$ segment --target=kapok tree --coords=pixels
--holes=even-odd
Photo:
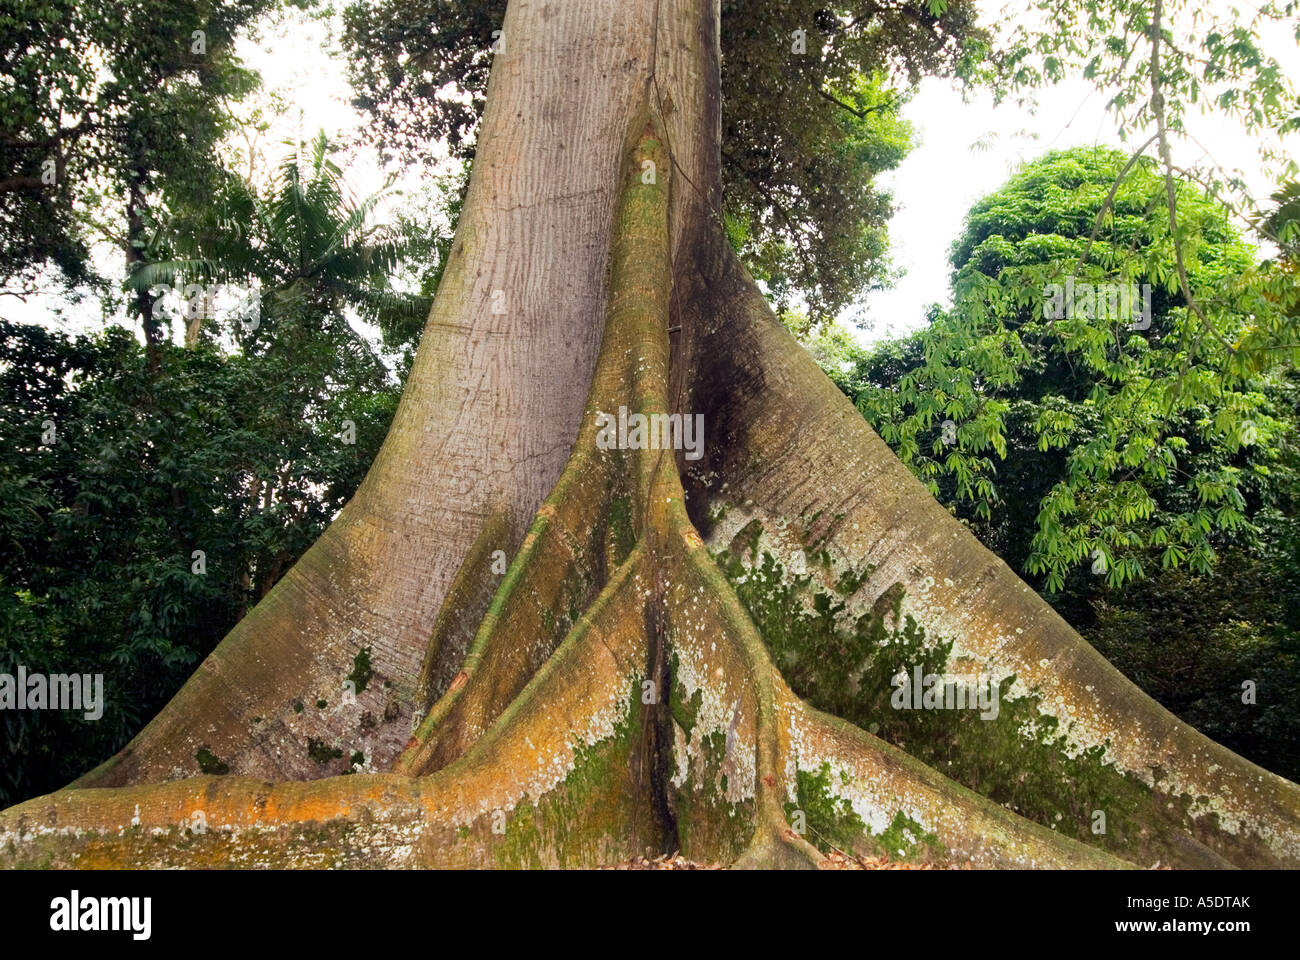
[[[399,411],[365,482],[324,535],[219,646],[168,706],[123,751],[69,788],[0,813],[0,862],[13,866],[335,866],[596,865],[659,849],[740,866],[813,866],[830,847],[992,866],[1300,865],[1300,789],[1197,734],[1135,688],[932,498],[784,330],[727,243],[719,223],[719,19],[713,0],[513,0],[502,24],[473,171],[453,247]],[[968,711],[891,709],[892,677],[913,670],[994,676],[1002,698],[995,718]],[[598,444],[600,425],[624,406],[630,414],[704,416],[703,454]],[[874,719],[862,730],[819,707]]]

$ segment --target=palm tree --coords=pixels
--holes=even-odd
[[[304,494],[304,472],[324,437],[334,437],[348,422],[340,410],[364,410],[385,428],[399,384],[372,341],[350,322],[358,317],[378,326],[388,346],[412,345],[432,300],[431,294],[398,291],[391,280],[404,262],[430,263],[439,237],[404,218],[395,226],[375,223],[375,210],[390,193],[391,180],[373,195],[353,200],[339,167],[331,158],[333,146],[322,130],[309,144],[291,141],[270,188],[261,192],[248,180],[230,175],[208,205],[176,211],[153,241],[145,263],[131,274],[126,286],[155,293],[176,290],[185,299],[186,347],[227,345],[249,361],[249,388],[233,417],[262,438],[261,452],[224,479],[233,495],[255,513],[273,512],[286,537],[258,548],[250,562],[247,587],[252,601],[266,594],[297,556],[285,544],[296,541],[293,530],[315,529],[314,498]],[[166,308],[166,299],[156,296],[153,309]]]
[[[178,212],[150,244],[155,257],[133,272],[126,285],[135,290],[177,289],[197,301],[197,289],[216,284],[257,288],[257,298],[230,311],[230,331],[247,352],[292,345],[302,334],[346,341],[369,352],[370,346],[347,322],[348,311],[378,326],[389,341],[404,339],[400,332],[418,325],[427,314],[432,298],[428,292],[408,293],[394,289],[391,279],[403,261],[428,262],[436,251],[439,236],[402,219],[397,227],[373,223],[373,213],[390,192],[391,179],[373,195],[354,201],[332,156],[335,147],[321,130],[303,155],[303,142],[285,141],[293,150],[283,160],[269,195],[263,197],[249,181],[231,176],[205,209]],[[193,346],[214,330],[203,323],[216,318],[209,286],[202,302],[193,302],[187,311],[186,345]]]

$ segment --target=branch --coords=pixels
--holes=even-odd
[[[85,133],[95,129],[96,124],[87,119],[83,119],[74,126],[60,129],[43,140],[26,140],[10,132],[0,132],[0,142],[7,146],[19,149],[46,149],[59,143],[63,140],[70,138],[74,139]]]
[[[896,102],[892,99],[887,102],[880,103],[864,109],[856,108],[842,100],[823,88],[818,87],[817,92],[823,98],[849,112],[859,119],[864,119],[870,114],[886,108],[895,106]]]
[[[790,214],[773,197],[770,190],[755,177],[740,161],[724,150],[721,154],[722,158],[741,173],[763,200],[781,219],[789,230],[792,241],[792,247],[808,272],[809,279],[814,280],[817,274],[800,241],[800,230]]]
[[[39,177],[23,176],[19,176],[0,180],[0,194],[7,193],[43,193],[46,186]]]
[[[1117,192],[1120,185],[1142,154],[1159,135],[1152,136],[1135,151],[1113,182],[1101,208],[1098,213],[1093,229],[1083,250],[1071,273],[1071,277],[1077,277],[1080,268],[1086,260],[1099,233],[1103,219],[1108,210],[1112,209]]]
[[[1201,321],[1202,326],[1201,335],[1211,333],[1230,354],[1237,352],[1212,325],[1191,292],[1187,276],[1177,222],[1176,194],[1164,107],[1164,99],[1160,79],[1160,55],[1161,21],[1163,0],[1154,0],[1151,28],[1151,50],[1150,67],[1152,98],[1152,113],[1156,122],[1160,156],[1163,167],[1170,229],[1174,248],[1177,273],[1182,294],[1189,307]],[[1195,345],[1189,345],[1189,360]]]

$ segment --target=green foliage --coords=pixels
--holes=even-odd
[[[207,207],[175,217],[150,238],[149,261],[133,272],[128,286],[146,292],[161,284],[179,288],[190,281],[252,284],[260,290],[259,324],[254,328],[230,321],[225,329],[246,352],[295,351],[314,338],[362,357],[371,352],[368,343],[353,331],[346,314],[349,310],[377,325],[389,346],[413,348],[431,304],[432,291],[409,293],[395,289],[392,279],[404,264],[435,261],[440,237],[429,234],[415,217],[391,225],[374,223],[373,211],[387,195],[386,189],[359,200],[352,200],[341,171],[331,158],[334,148],[322,131],[309,146],[292,143],[268,195],[262,196],[243,180],[231,180]],[[203,333],[212,342],[223,330],[211,326]],[[370,375],[384,376],[376,358]]]
[[[344,47],[349,55],[350,79],[355,92],[354,103],[374,116],[377,139],[389,158],[430,159],[431,145],[444,139],[453,151],[466,158],[472,157],[476,127],[486,102],[486,89],[495,31],[500,31],[507,0],[395,0],[383,3],[352,3],[344,9]]]
[[[1283,257],[1294,267],[1300,260],[1300,181],[1292,180],[1283,184],[1272,196],[1273,209],[1262,215],[1256,222],[1261,235],[1277,244]]]
[[[1246,272],[1228,294],[1267,302],[1268,308],[1232,344],[1225,372],[1234,377],[1257,373],[1279,362],[1300,361],[1300,287],[1294,276],[1295,182],[1300,167],[1286,136],[1300,129],[1300,92],[1295,79],[1273,55],[1263,37],[1300,39],[1295,27],[1296,0],[1281,0],[1243,9],[1188,0],[1158,0],[1150,4],[1128,0],[1087,0],[1074,4],[1034,0],[1032,16],[1020,19],[999,44],[982,73],[999,97],[1014,94],[1024,99],[1040,87],[1080,73],[1105,96],[1120,136],[1151,135],[1133,154],[1136,158],[1154,143],[1166,189],[1165,209],[1169,220],[1180,224],[1169,239],[1177,261],[1181,259],[1181,218],[1175,180],[1192,182],[1280,247],[1291,268]],[[1213,114],[1222,128],[1236,129],[1256,146],[1263,166],[1279,178],[1274,210],[1265,210],[1240,171],[1226,170],[1195,134],[1195,113]],[[1199,319],[1201,336],[1212,336],[1214,321],[1182,276],[1178,282],[1187,306]],[[1171,144],[1179,140],[1201,158],[1175,169]]]
[[[867,77],[856,75],[845,79],[845,89],[815,88],[814,116],[822,119],[827,101],[833,106],[823,125],[800,124],[767,141],[760,138],[777,132],[749,132],[761,119],[738,109],[729,129],[737,143],[723,153],[723,178],[728,217],[747,226],[739,252],[754,276],[763,281],[779,310],[787,307],[794,296],[801,296],[819,318],[828,317],[869,289],[878,289],[891,280],[886,223],[894,210],[889,195],[874,187],[875,176],[898,166],[912,146],[912,130],[898,113],[906,97],[888,85],[882,73]],[[760,118],[767,120],[773,112],[763,111]]]
[[[0,322],[0,426],[11,441],[0,454],[0,527],[8,548],[0,555],[0,670],[104,673],[107,706],[100,722],[54,711],[5,713],[1,721],[14,758],[0,777],[0,804],[59,787],[122,746],[172,696],[195,666],[311,545],[358,487],[388,430],[401,384],[349,319],[357,314],[378,323],[391,347],[411,349],[430,298],[396,290],[390,277],[413,260],[428,264],[436,241],[410,228],[377,226],[372,215],[383,194],[353,201],[323,135],[305,153],[296,149],[282,164],[279,177],[264,196],[237,178],[224,178],[206,206],[181,206],[152,224],[128,284],[148,300],[149,321],[160,326],[175,298],[149,295],[160,284],[223,282],[255,287],[258,325],[246,325],[248,305],[189,324],[186,349],[157,338],[145,350],[121,327],[78,338]],[[350,676],[360,693],[372,677],[368,650],[362,650]],[[216,757],[199,758],[205,770],[222,766]]]
[[[1118,668],[1162,704],[1214,740],[1294,781],[1300,773],[1300,614],[1294,601],[1300,590],[1296,559],[1300,554],[1295,536],[1279,534],[1276,544],[1252,551],[1231,548],[1224,551],[1221,570],[1208,577],[1181,570],[1163,571],[1126,589],[1121,596],[1099,595],[1078,612],[1078,622],[1087,639]],[[1243,701],[1247,681],[1254,684],[1253,702]]]
[[[0,13],[0,75],[11,82],[0,83],[0,281],[34,277],[41,265],[54,264],[70,283],[89,278],[88,246],[101,229],[89,212],[106,202],[127,219],[125,235],[112,238],[120,247],[134,249],[156,208],[199,204],[228,177],[214,160],[214,148],[231,125],[223,100],[240,98],[255,87],[256,77],[241,67],[233,53],[234,35],[273,2],[262,0],[9,0]]]
[[[1253,4],[1247,9],[1176,0],[1153,4],[1130,0],[1084,0],[1066,5],[1049,0],[1033,0],[1030,13],[1008,30],[993,59],[996,69],[987,73],[999,95],[1025,94],[1069,76],[1082,75],[1105,93],[1121,134],[1131,134],[1148,126],[1154,117],[1150,49],[1157,25],[1160,39],[1159,92],[1170,131],[1184,131],[1187,117],[1198,109],[1237,119],[1248,133],[1287,132],[1300,128],[1295,82],[1261,42],[1261,31],[1275,25],[1294,33],[1295,2]],[[1283,152],[1272,152],[1261,139],[1265,156],[1278,161],[1284,176],[1295,176],[1295,160]],[[1219,186],[1241,187],[1224,177]]]
[[[167,701],[202,658],[316,538],[355,490],[387,431],[398,397],[397,385],[350,373],[347,359],[324,349],[227,355],[208,347],[163,349],[160,368],[153,372],[139,343],[119,327],[75,340],[38,328],[0,322],[0,431],[8,440],[0,452],[0,671],[104,673],[106,709],[99,722],[84,721],[79,713],[7,711],[0,717],[10,758],[0,775],[0,803],[60,787],[119,748]],[[338,429],[345,418],[356,422],[356,445],[341,444]],[[193,573],[195,550],[204,551],[206,573]],[[54,423],[54,441],[43,443],[46,420]]]
[[[1004,188],[974,205],[952,253],[955,306],[905,343],[885,346],[860,366],[858,408],[934,493],[975,523],[1019,525],[1032,504],[1035,527],[1025,555],[1002,554],[1058,592],[1072,571],[1086,566],[1115,588],[1156,567],[1209,571],[1217,544],[1257,542],[1256,516],[1295,425],[1279,415],[1281,374],[1274,365],[1249,365],[1235,346],[1279,309],[1259,291],[1256,280],[1272,267],[1259,265],[1221,206],[1186,184],[1178,185],[1180,246],[1199,311],[1189,310],[1179,291],[1161,179],[1149,162],[1139,161],[1124,175],[1103,218],[1104,199],[1125,166],[1125,158],[1114,151],[1084,149],[1055,153],[1025,166]],[[1150,327],[1145,329],[1140,297],[1124,315],[1079,301],[1061,317],[1048,286],[1072,283],[1151,287]]]

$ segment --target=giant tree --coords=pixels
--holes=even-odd
[[[1138,691],[929,495],[779,323],[726,241],[721,222],[719,11],[713,0],[513,0],[503,16],[460,225],[399,410],[365,482],[323,536],[222,643],[173,701],[125,750],[69,788],[0,815],[0,856],[6,864],[331,865],[567,865],[609,862],[654,846],[739,865],[814,865],[832,844],[989,865],[1294,865],[1300,862],[1300,789],[1202,737]],[[1001,711],[891,710],[892,681],[912,670],[993,675],[1003,699]],[[605,413],[705,423],[702,451],[609,446]],[[811,706],[794,684],[824,705],[855,701],[884,739]],[[945,4],[887,6],[925,30]]]

